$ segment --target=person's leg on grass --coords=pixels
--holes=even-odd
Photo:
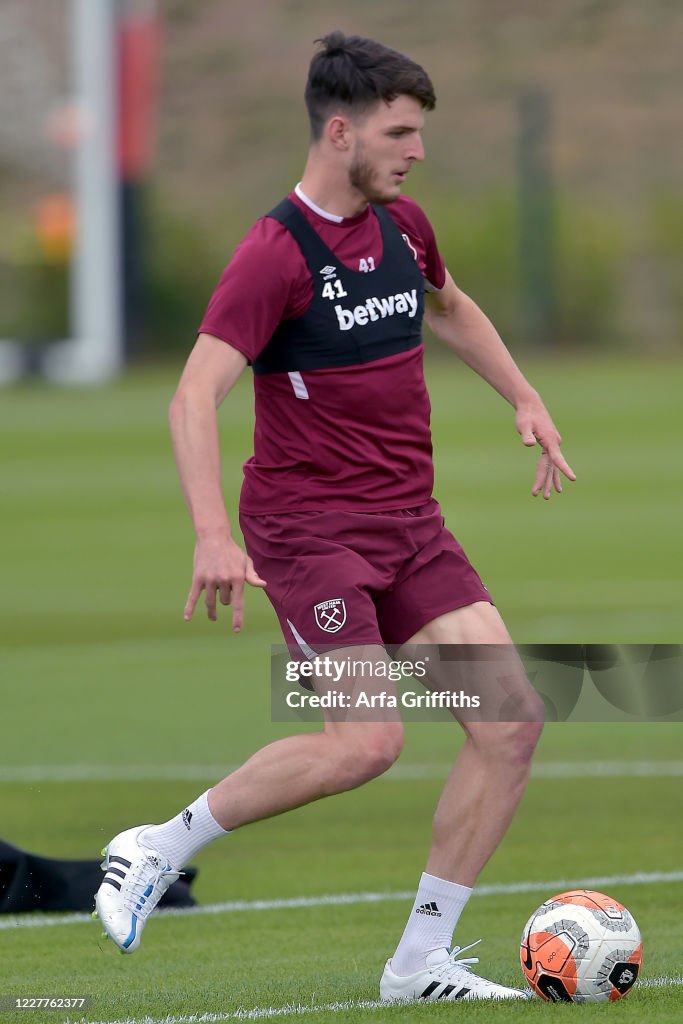
[[[517,992],[493,986],[464,969],[449,969],[452,935],[480,872],[502,840],[526,787],[533,753],[542,728],[544,705],[524,676],[523,667],[510,646],[510,657],[506,659],[506,694],[510,699],[518,722],[477,721],[463,714],[466,739],[442,792],[434,817],[431,849],[404,932],[395,953],[386,966],[381,989],[383,997],[422,996],[431,988],[428,998],[452,998],[498,998]],[[490,603],[480,602],[444,614],[418,631],[403,649],[409,653],[414,645],[511,645],[511,640],[497,610]],[[460,674],[467,672],[467,664],[458,666]],[[476,672],[476,660],[469,667]]]
[[[400,755],[403,739],[403,728],[395,708],[355,713],[353,721],[340,720],[338,715],[326,713],[324,731],[292,736],[273,742],[255,753],[248,761],[164,824],[139,826],[117,835],[103,851],[105,876],[96,898],[96,913],[107,933],[124,952],[132,952],[139,946],[142,927],[168,886],[178,877],[178,872],[201,849],[210,842],[242,826],[362,785],[386,771]],[[338,660],[341,665],[361,661],[384,662],[388,658],[382,646],[344,648]],[[357,679],[341,677],[334,688],[352,694],[357,686]],[[328,689],[329,682],[313,680],[317,690]],[[383,677],[384,690],[393,686]]]

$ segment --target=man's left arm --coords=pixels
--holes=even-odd
[[[530,447],[538,443],[542,450],[537,466],[532,493],[535,496],[542,492],[545,499],[549,499],[554,488],[559,494],[562,490],[560,473],[572,481],[577,478],[560,451],[561,437],[539,395],[524,377],[493,325],[472,299],[459,289],[448,272],[442,290],[426,293],[425,319],[432,332],[516,409],[516,426],[524,444]]]

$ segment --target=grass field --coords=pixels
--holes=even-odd
[[[501,981],[522,982],[516,952],[522,925],[536,905],[559,888],[582,882],[604,888],[631,908],[644,936],[644,980],[624,1002],[607,1007],[429,1005],[391,1008],[373,1006],[382,967],[400,932],[423,864],[433,805],[459,739],[443,724],[411,724],[403,757],[392,773],[362,789],[243,830],[199,854],[196,897],[216,912],[151,919],[140,952],[124,958],[99,939],[99,926],[82,918],[0,919],[0,994],[90,994],[92,1006],[71,1019],[118,1021],[214,1014],[214,1018],[292,1016],[299,1005],[312,1022],[563,1019],[678,1022],[683,1018],[683,798],[683,724],[674,722],[550,725],[543,736],[530,788],[508,836],[482,876],[482,891],[469,904],[455,938],[463,945],[483,935],[481,972]],[[91,858],[116,831],[141,821],[163,820],[262,743],[292,730],[270,721],[268,679],[270,644],[279,641],[275,619],[262,593],[250,593],[244,634],[231,636],[228,621],[182,623],[182,608],[190,580],[192,536],[174,472],[165,420],[176,373],[142,370],[107,389],[59,392],[35,385],[1,395],[2,639],[0,786],[3,838],[38,853]],[[529,643],[680,643],[683,617],[680,363],[556,361],[527,368],[557,419],[579,481],[548,504],[530,498],[533,456],[520,445],[508,408],[468,373],[441,362],[430,366],[437,459],[437,492],[449,522],[493,592],[516,640]],[[226,501],[234,514],[243,459],[250,451],[250,394],[246,380],[222,409]],[[30,1020],[57,1022],[62,1014],[33,1011]]]

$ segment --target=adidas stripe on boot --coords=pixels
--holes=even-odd
[[[478,957],[457,959],[461,953],[473,947],[476,942],[466,947],[457,946],[451,951],[444,949],[435,950],[427,956],[425,969],[405,977],[395,975],[391,967],[391,961],[387,961],[380,983],[380,998],[386,1001],[409,1000],[432,1001],[526,999],[533,998],[530,991],[503,986],[480,977],[472,972],[469,965],[478,962]],[[424,908],[430,908],[430,904],[425,904]]]
[[[116,836],[102,852],[105,858],[100,868],[106,873],[95,898],[95,912],[93,916],[100,920],[106,936],[112,939],[123,953],[132,953],[139,947],[142,930],[148,917],[170,885],[178,878],[180,873],[158,852],[137,841],[140,835],[150,825],[143,825],[123,832]]]

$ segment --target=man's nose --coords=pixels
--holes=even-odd
[[[412,137],[406,155],[406,159],[416,161],[420,161],[424,160],[425,156],[424,146],[420,135],[418,134]]]

